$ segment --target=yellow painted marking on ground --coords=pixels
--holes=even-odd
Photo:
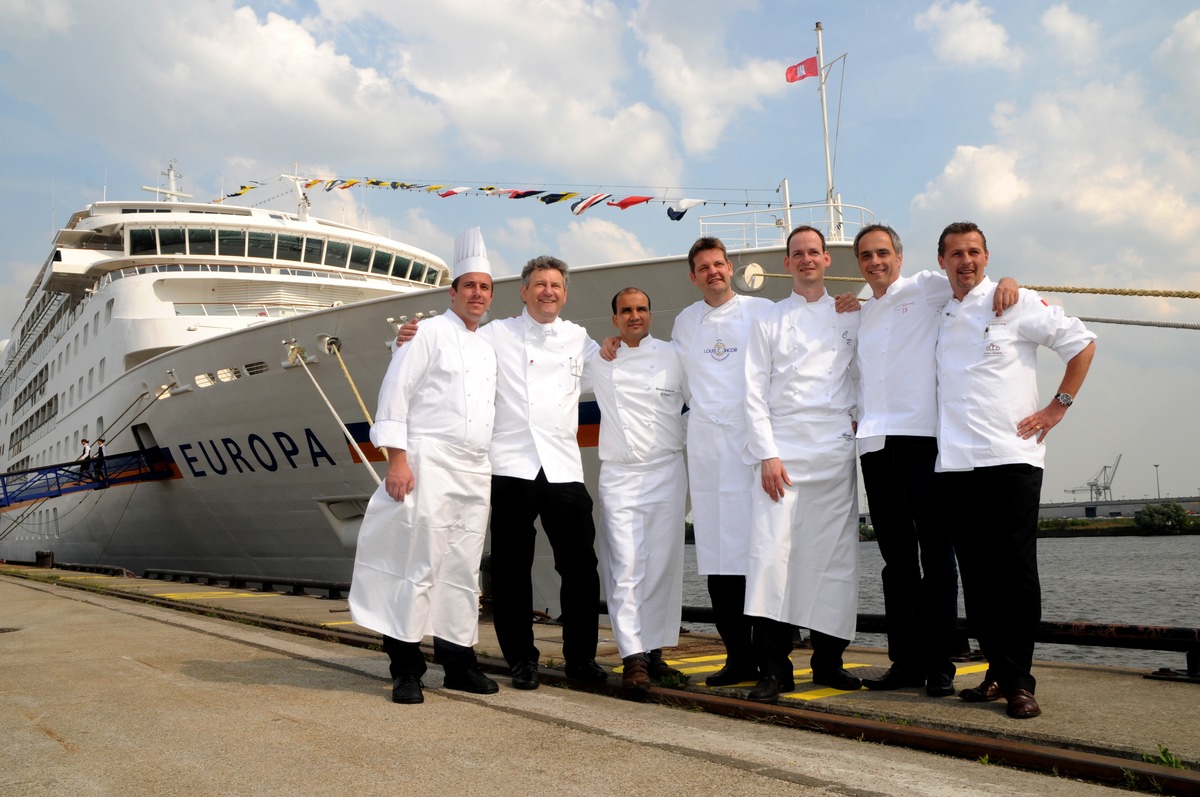
[[[320,625],[324,627],[338,626],[355,625],[354,621],[334,621],[330,622],[321,623]]]
[[[158,597],[173,600],[191,600],[221,598],[253,598],[270,597],[274,595],[263,593],[236,593],[220,591],[213,592],[175,593],[153,593],[154,597]]]
[[[59,577],[59,580],[64,581],[101,580],[108,580],[114,578],[114,576],[102,575],[97,574],[97,575],[62,576]]]
[[[990,665],[986,662],[975,663],[977,664],[965,665],[956,665],[956,674],[958,676],[986,671]]]

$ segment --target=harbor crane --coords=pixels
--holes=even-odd
[[[1083,493],[1089,493],[1091,501],[1097,501],[1112,500],[1111,485],[1121,459],[1121,454],[1118,454],[1113,464],[1103,466],[1099,472],[1083,486],[1065,490],[1065,492],[1074,494]]]

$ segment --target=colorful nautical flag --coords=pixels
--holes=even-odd
[[[667,208],[667,214],[670,219],[674,221],[681,220],[686,213],[688,209],[700,205],[705,204],[705,200],[697,199],[682,199],[675,202]]]
[[[571,205],[571,210],[573,214],[580,215],[593,206],[611,197],[611,194],[603,193],[598,193],[577,201]]]
[[[814,56],[788,68],[785,74],[786,79],[789,83],[799,81],[809,77],[818,75],[818,69],[817,58]]]
[[[563,193],[551,193],[538,198],[547,205],[572,198],[580,194],[577,192],[567,192]]]
[[[633,206],[647,202],[654,198],[650,196],[633,195],[614,202],[607,202],[606,206],[616,207],[623,210]]]
[[[514,190],[509,197],[511,199],[522,199],[538,195],[545,192],[541,190],[536,190],[522,191]]]
[[[471,190],[471,187],[467,186],[461,186],[444,191],[438,192],[438,195],[443,198],[455,195],[459,193]]]

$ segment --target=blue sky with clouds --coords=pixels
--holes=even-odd
[[[785,68],[815,53],[814,23],[823,23],[825,60],[848,54],[830,73],[830,124],[837,129],[835,183],[845,202],[868,207],[905,238],[907,272],[935,266],[936,236],[948,221],[970,217],[988,232],[992,275],[1010,274],[1024,284],[1200,290],[1200,104],[1200,12],[1189,2],[927,2],[488,0],[335,0],[175,3],[10,0],[0,5],[0,220],[0,322],[7,328],[46,253],[54,227],[91,200],[135,196],[176,157],[186,191],[206,200],[293,169],[316,176],[363,177],[681,197],[766,198],[787,177],[793,201],[821,199],[825,173],[816,79],[786,84]],[[1044,500],[1058,499],[1123,453],[1114,491],[1133,497],[1156,494],[1155,462],[1164,495],[1200,494],[1200,427],[1192,407],[1200,369],[1200,331],[1097,324],[1100,351],[1079,403],[1050,438]],[[550,251],[576,265],[685,251],[698,232],[699,209],[672,223],[661,204],[572,215],[565,204],[372,190],[314,193],[317,214],[362,224],[448,257],[457,231],[481,224],[495,263],[510,268]],[[1198,323],[1197,300],[1045,295],[1078,315]],[[248,193],[246,200],[288,207],[278,183]],[[1046,357],[1042,391],[1053,391],[1062,367]]]

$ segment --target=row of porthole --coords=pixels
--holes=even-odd
[[[231,382],[241,378],[246,375],[251,376],[259,375],[267,372],[269,368],[266,362],[259,361],[240,366],[231,366],[219,369],[214,372],[209,372],[196,375],[193,379],[195,386],[201,388],[211,387],[219,382]],[[162,399],[171,396],[170,385],[162,385],[158,387],[157,398]]]

